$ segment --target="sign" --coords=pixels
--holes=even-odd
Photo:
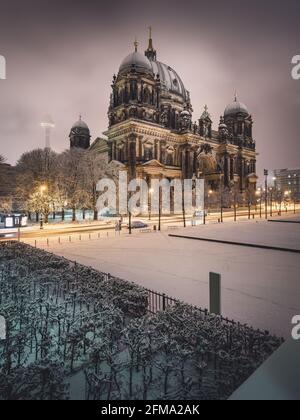
[[[221,315],[221,275],[216,273],[211,272],[209,280],[210,280],[210,313],[217,315]]]

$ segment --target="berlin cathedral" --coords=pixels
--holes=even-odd
[[[213,129],[212,120],[206,105],[197,122],[192,119],[193,109],[189,92],[177,72],[170,66],[158,61],[150,30],[148,49],[142,54],[138,49],[138,42],[134,43],[134,51],[123,59],[117,75],[113,76],[112,89],[108,113],[109,127],[104,134],[107,138],[98,138],[90,146],[90,130],[81,118],[72,128],[70,135],[71,147],[89,148],[99,151],[107,161],[108,166],[114,165],[127,171],[131,178],[143,178],[150,184],[152,178],[183,179],[204,178],[209,189],[216,190],[222,187],[230,190],[234,188],[242,193],[246,191],[255,191],[257,179],[256,172],[256,146],[252,132],[253,120],[246,106],[235,97],[233,102],[228,105],[220,119],[218,130]]]

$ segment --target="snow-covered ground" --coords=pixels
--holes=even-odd
[[[288,337],[291,331],[291,319],[296,314],[300,314],[300,261],[299,254],[203,242],[169,237],[170,233],[246,242],[300,249],[300,224],[257,222],[228,223],[221,225],[210,225],[193,228],[179,229],[173,232],[151,233],[136,233],[132,236],[126,235],[119,237],[104,238],[87,241],[59,244],[51,241],[49,249],[40,242],[38,245],[65,257],[133,282],[151,289],[162,292],[191,304],[208,308],[208,282],[210,270],[222,274],[222,312],[224,316],[258,328],[269,330],[281,336]]]

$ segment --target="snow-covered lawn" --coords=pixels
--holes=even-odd
[[[300,255],[290,253],[203,242],[169,237],[170,233],[246,242],[300,249],[300,225],[294,224],[263,222],[254,222],[226,223],[222,225],[212,225],[181,229],[169,232],[143,234],[135,232],[133,236],[125,235],[120,238],[106,238],[70,243],[66,241],[60,245],[51,241],[49,251],[141,285],[167,294],[188,303],[203,307],[208,307],[208,281],[210,270],[222,274],[222,312],[224,316],[263,329],[267,329],[274,333],[286,337],[290,335],[292,317],[296,314],[300,314]]]

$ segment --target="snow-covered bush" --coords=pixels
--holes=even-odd
[[[67,399],[76,393],[78,378],[85,383],[80,389],[86,389],[86,399],[226,399],[281,343],[280,339],[245,326],[229,322],[188,305],[178,304],[154,315],[147,314],[148,304],[148,292],[138,286],[29,246],[14,242],[5,244],[0,242],[0,313],[6,320],[6,339],[0,342],[0,399]]]

